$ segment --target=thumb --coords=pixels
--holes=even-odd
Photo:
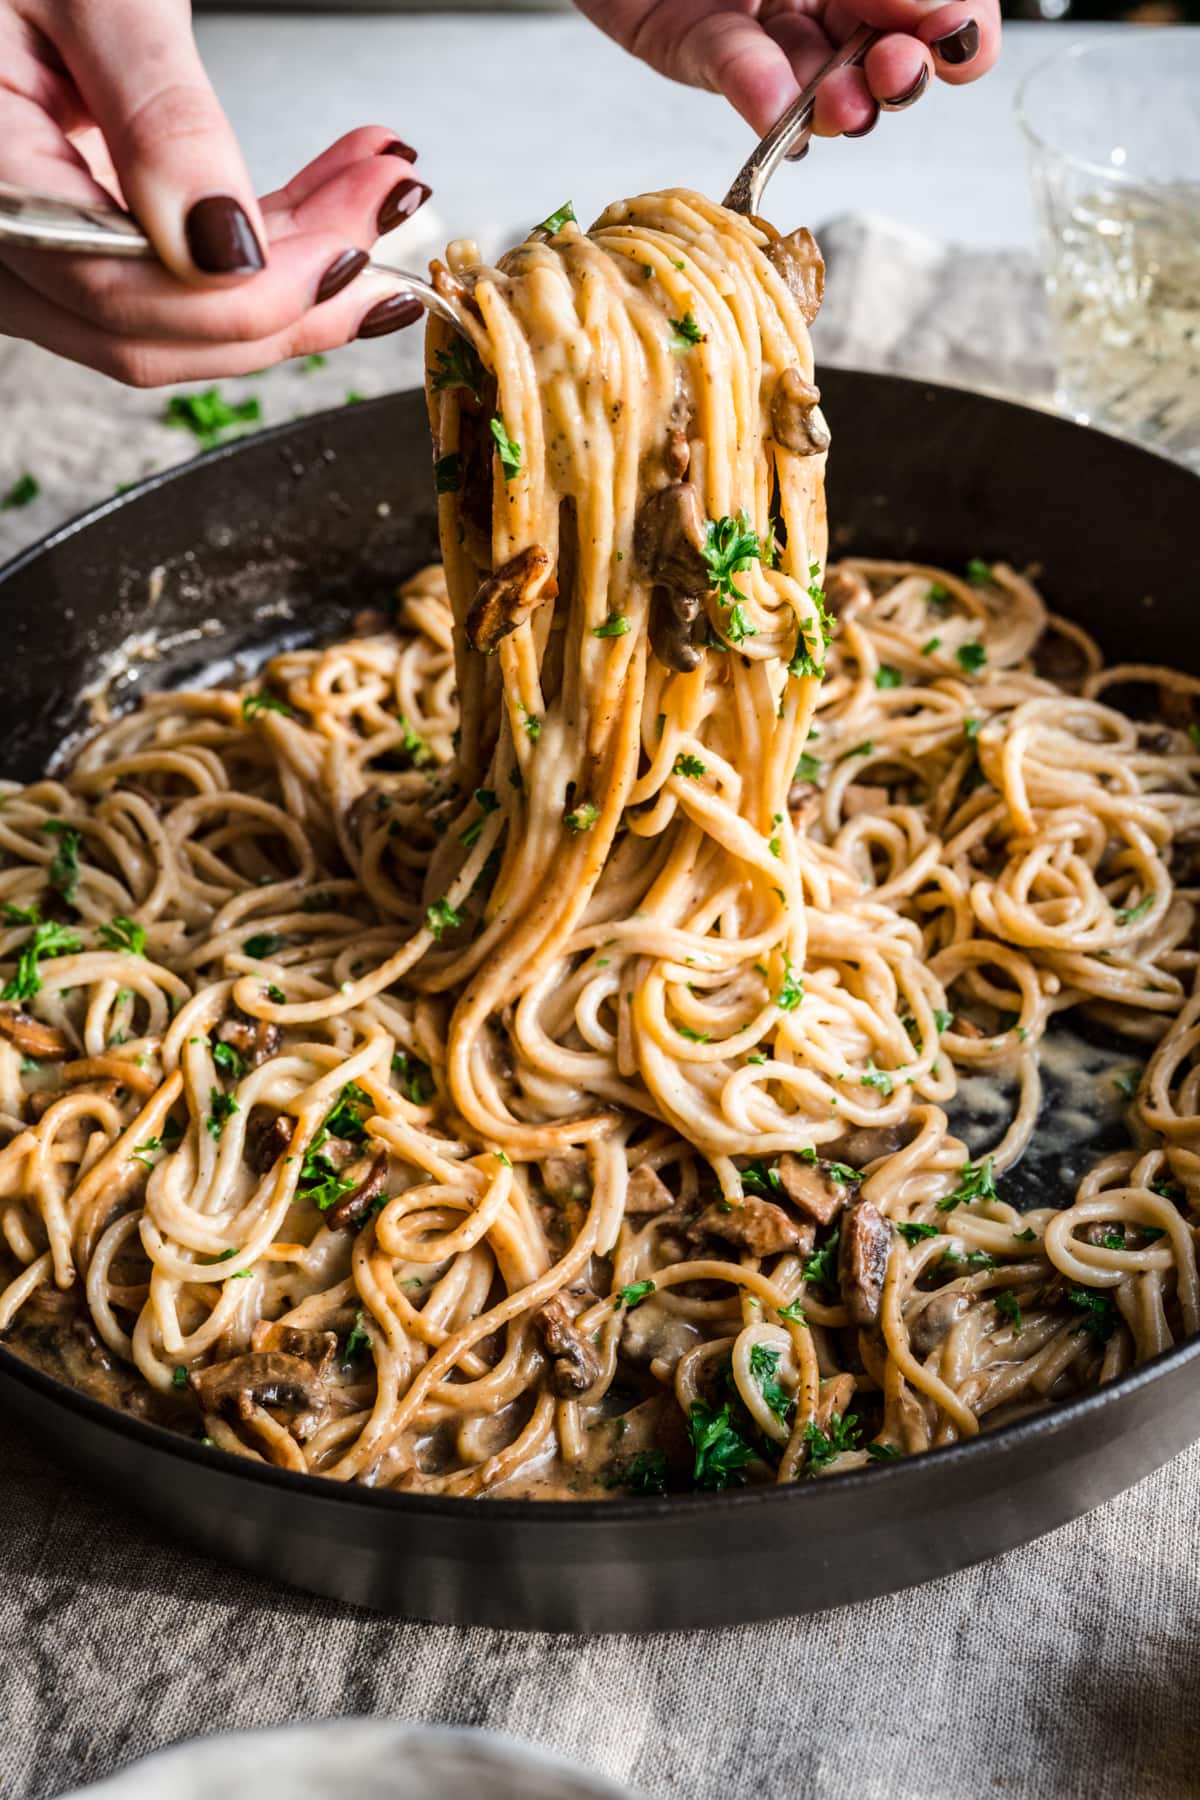
[[[169,0],[84,0],[61,11],[55,44],[105,140],[128,205],[166,265],[187,281],[209,276],[248,276],[265,267],[265,232],[237,142],[203,68],[192,35],[189,5]]]

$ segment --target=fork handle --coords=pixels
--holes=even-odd
[[[751,216],[759,212],[763,191],[781,162],[786,159],[797,160],[807,148],[817,90],[828,75],[841,68],[860,63],[881,35],[879,29],[863,24],[835,50],[793,103],[762,139],[737,175],[724,201],[726,208]]]

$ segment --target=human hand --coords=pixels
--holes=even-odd
[[[236,141],[195,51],[187,0],[0,0],[0,181],[92,205],[126,204],[156,247],[161,263],[82,257],[5,247],[0,254],[0,334],[28,339],[134,386],[252,373],[286,358],[332,349],[358,335],[378,335],[420,318],[422,308],[366,266],[369,247],[427,200],[431,190],[413,175],[414,153],[383,127],[364,127],[341,138],[277,193],[255,200]]]
[[[921,97],[933,75],[955,86],[974,80],[995,64],[1000,44],[999,0],[746,0],[576,0],[580,10],[631,53],[674,80],[722,93],[761,137],[772,126],[837,47],[864,21],[886,32],[860,66],[835,71],[822,83],[814,106],[814,134],[864,136],[874,127],[881,110],[899,110]]]

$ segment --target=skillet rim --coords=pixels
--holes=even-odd
[[[601,1520],[649,1524],[674,1516],[711,1518],[732,1509],[805,1504],[804,1496],[829,1495],[828,1481],[766,1484],[712,1492],[588,1500],[472,1498],[377,1488],[291,1471],[239,1457],[98,1401],[20,1357],[0,1339],[0,1373],[98,1426],[118,1432],[152,1452],[164,1452],[215,1473],[254,1481],[268,1490],[404,1516],[517,1523],[543,1519],[582,1527]],[[1174,1345],[1098,1389],[951,1445],[837,1475],[835,1491],[857,1494],[890,1481],[889,1495],[897,1496],[901,1480],[915,1481],[922,1472],[994,1465],[1012,1449],[1037,1444],[1111,1408],[1200,1356],[1199,1335]],[[11,579],[116,512],[188,478],[192,471],[235,459],[255,447],[276,448],[320,431],[350,410],[345,404],[281,422],[154,472],[56,527],[0,567],[0,599]],[[829,364],[819,371],[855,383],[884,384],[918,403],[943,393],[969,397],[988,410],[1035,417],[1044,431],[1062,433],[1083,448],[1099,437],[1106,442],[1108,453],[1156,463],[1174,479],[1193,480],[1200,499],[1200,477],[1155,449],[1082,424],[1042,407],[958,383]],[[384,412],[422,392],[410,387],[353,404],[355,413]]]

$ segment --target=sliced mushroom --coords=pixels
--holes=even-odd
[[[321,1410],[327,1397],[322,1381],[308,1360],[278,1351],[250,1352],[190,1373],[189,1384],[205,1412],[233,1410],[243,1419],[249,1418],[256,1406],[273,1407],[292,1412]]]
[[[28,1111],[35,1122],[40,1120],[54,1103],[69,1096],[89,1094],[112,1101],[116,1099],[122,1084],[115,1079],[108,1078],[73,1083],[68,1087],[38,1089],[27,1096]]]
[[[473,648],[487,653],[495,650],[500,641],[526,621],[539,604],[557,597],[558,587],[553,572],[553,561],[548,551],[540,545],[533,545],[519,552],[481,584],[466,619],[466,635]]]
[[[790,1250],[805,1254],[812,1251],[816,1233],[812,1226],[796,1223],[780,1206],[755,1196],[746,1196],[739,1205],[711,1204],[699,1216],[689,1230],[689,1237],[712,1235],[745,1249],[758,1258]]]
[[[683,594],[662,584],[656,584],[652,590],[649,629],[651,647],[655,655],[664,666],[681,673],[691,673],[703,661],[707,621],[699,596]]]
[[[797,367],[790,366],[783,371],[771,401],[771,420],[773,437],[782,447],[799,456],[806,456],[823,452],[829,448],[831,440],[829,429],[819,408],[820,393],[817,387],[805,380]]]
[[[40,1022],[16,1007],[4,1005],[0,1007],[0,1035],[10,1040],[19,1053],[40,1060],[60,1060],[66,1056],[69,1046],[61,1032]]]
[[[338,1347],[338,1338],[335,1332],[298,1327],[278,1322],[260,1320],[251,1333],[251,1348],[256,1352],[271,1351],[302,1360],[309,1365],[319,1378],[326,1375],[336,1358]]]
[[[325,1215],[326,1222],[331,1230],[340,1230],[361,1223],[385,1189],[388,1173],[388,1152],[382,1149],[373,1160],[367,1173],[358,1185],[340,1199]]]
[[[838,1271],[840,1288],[852,1322],[860,1326],[873,1325],[878,1319],[892,1241],[892,1228],[869,1200],[859,1200],[848,1211],[842,1225],[839,1244]]]
[[[555,1153],[546,1157],[543,1163],[543,1180],[546,1191],[555,1199],[561,1201],[590,1199],[592,1186],[587,1156],[577,1153]]]
[[[839,568],[827,572],[824,581],[825,602],[827,610],[842,623],[846,622],[861,613],[870,605],[872,598],[871,590],[865,580],[851,571]]]
[[[239,1011],[235,1016],[222,1022],[217,1034],[220,1040],[230,1045],[256,1069],[277,1052],[281,1041],[281,1032],[279,1026],[267,1020],[250,1018]]]
[[[249,1118],[246,1138],[247,1156],[253,1170],[260,1174],[267,1174],[280,1157],[289,1152],[294,1130],[294,1121],[287,1115],[279,1113],[270,1116],[265,1109],[255,1107]]]
[[[690,445],[686,430],[681,426],[675,426],[669,431],[664,458],[665,468],[672,481],[681,481],[686,477],[690,462]]]
[[[675,1201],[669,1189],[653,1169],[643,1163],[632,1171],[627,1182],[625,1213],[627,1217],[655,1216],[673,1209]]]
[[[677,482],[649,496],[643,504],[635,522],[634,547],[637,566],[644,576],[687,594],[704,595],[709,585],[709,570],[702,553],[706,540],[705,514],[699,491],[691,482]]]
[[[807,324],[811,325],[819,310],[824,292],[825,268],[823,258],[814,238],[808,228],[800,228],[774,241],[765,252],[796,300]]]
[[[822,1227],[827,1227],[857,1191],[857,1185],[837,1182],[829,1171],[830,1165],[824,1161],[811,1162],[788,1152],[780,1158],[777,1170],[783,1189],[792,1203]]]
[[[789,788],[787,799],[787,807],[794,824],[800,825],[805,824],[815,817],[820,805],[820,795],[818,789],[814,783],[803,781],[793,781]]]
[[[967,1311],[971,1303],[968,1295],[955,1290],[943,1290],[935,1295],[921,1310],[909,1327],[909,1338],[914,1355],[926,1357],[943,1342],[953,1327]]]
[[[831,1156],[859,1170],[865,1170],[870,1163],[891,1154],[906,1146],[921,1129],[915,1121],[909,1120],[898,1124],[853,1128],[835,1142],[825,1145]]]
[[[849,819],[867,813],[877,813],[890,802],[890,794],[886,787],[874,785],[852,783],[844,791],[842,797],[842,812],[844,818]]]
[[[594,1384],[600,1373],[600,1362],[594,1346],[581,1334],[574,1320],[587,1301],[561,1291],[550,1299],[535,1316],[535,1323],[548,1356],[552,1359],[551,1386],[560,1398],[570,1398],[584,1392]]]

